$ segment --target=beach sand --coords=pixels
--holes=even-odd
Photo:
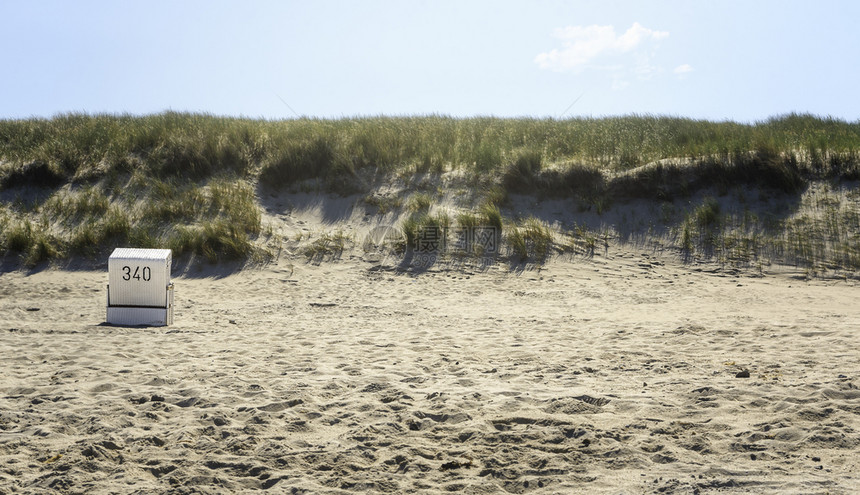
[[[855,493],[860,491],[860,290],[855,280],[806,280],[789,270],[759,275],[691,266],[631,249],[589,259],[552,261],[541,269],[434,267],[420,274],[401,273],[379,263],[351,257],[321,264],[279,263],[222,276],[209,269],[177,275],[175,325],[161,328],[124,328],[104,325],[106,271],[51,271],[0,273],[0,493],[222,493],[268,489],[280,493],[390,492],[395,493]]]

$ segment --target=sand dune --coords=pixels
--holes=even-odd
[[[175,326],[163,328],[120,328],[103,325],[106,276],[104,271],[17,273],[0,274],[0,493],[55,491],[67,493],[220,493],[268,489],[283,493],[391,492],[534,493],[854,493],[860,490],[860,314],[857,282],[833,280],[804,281],[782,272],[756,277],[717,270],[703,271],[643,253],[620,251],[608,257],[551,263],[543,269],[512,272],[498,266],[483,270],[433,268],[414,276],[356,258],[314,265],[276,265],[220,277],[191,272],[176,278]]]

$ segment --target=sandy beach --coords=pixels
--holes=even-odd
[[[860,495],[860,130],[859,65],[844,54],[860,47],[860,1],[803,2],[481,1],[36,2],[0,0],[2,63],[0,119],[0,495],[300,494],[305,495],[581,495]]]
[[[382,263],[351,257],[319,264],[277,263],[224,276],[205,270],[177,275],[175,325],[157,328],[123,328],[104,325],[106,270],[17,272],[0,274],[0,398],[0,493],[223,493],[269,489],[281,493],[586,493],[856,493],[860,488],[860,333],[856,280],[808,280],[788,269],[759,276],[705,265],[698,267],[630,249],[592,258],[551,262],[541,269],[510,271],[506,265],[480,269],[439,265],[419,274],[401,273]]]

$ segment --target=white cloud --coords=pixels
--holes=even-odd
[[[674,69],[673,72],[676,74],[681,75],[689,73],[694,71],[693,67],[691,65],[687,64],[682,64]]]
[[[649,29],[642,26],[638,22],[634,22],[632,26],[621,35],[617,35],[613,26],[569,26],[555,30],[554,37],[562,41],[562,47],[538,54],[533,61],[542,69],[547,69],[557,71],[580,71],[591,66],[596,59],[607,57],[617,57],[627,53],[634,52],[648,42],[661,40],[669,36],[668,32]]]
[[[646,40],[650,39],[659,40],[668,37],[669,33],[664,31],[655,31],[644,27],[635,21],[634,24],[621,36],[617,39],[616,44],[622,51],[628,51],[634,48]]]

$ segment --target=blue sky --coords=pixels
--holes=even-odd
[[[554,117],[599,116],[641,113],[751,122],[790,112],[806,112],[853,121],[860,119],[860,98],[857,94],[860,65],[854,60],[860,47],[860,1],[468,1],[74,1],[0,1],[0,118],[47,117],[66,112],[150,114],[170,110],[275,119],[303,116],[324,117],[425,114]]]

